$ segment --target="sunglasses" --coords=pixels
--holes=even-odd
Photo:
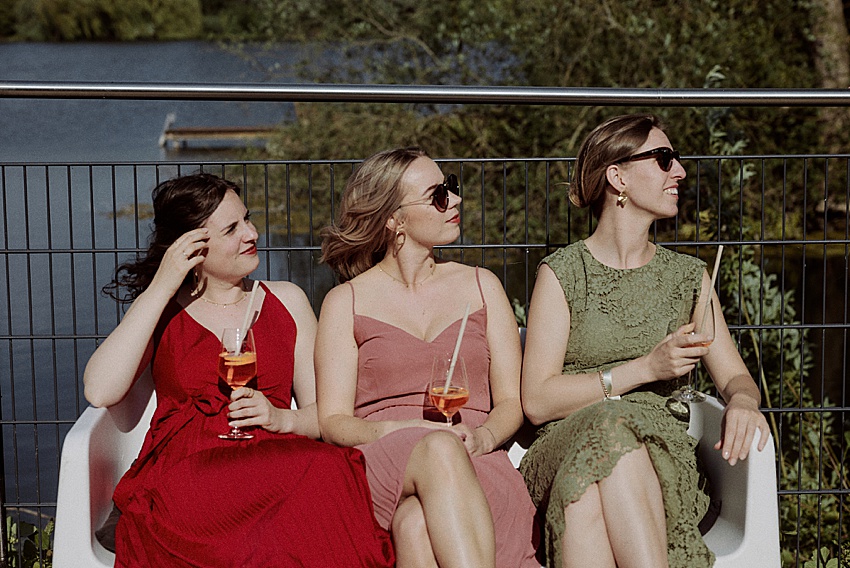
[[[679,152],[667,147],[661,147],[639,153],[617,161],[615,164],[620,164],[632,161],[646,159],[654,157],[662,171],[668,172],[672,169],[673,160],[680,161],[680,156]]]
[[[399,205],[399,208],[411,205],[429,204],[434,206],[440,212],[445,212],[449,205],[449,192],[459,195],[460,191],[457,176],[453,174],[447,176],[446,181],[436,186],[430,197],[420,200]]]

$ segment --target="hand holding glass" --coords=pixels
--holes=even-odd
[[[429,394],[431,402],[447,419],[447,424],[451,427],[454,414],[468,402],[469,398],[468,378],[464,361],[462,357],[458,357],[453,371],[449,377],[451,362],[450,357],[434,357],[431,379],[429,386]]]
[[[688,336],[701,336],[699,340],[689,343],[688,347],[709,347],[713,341],[715,334],[715,308],[713,298],[709,297],[706,301],[698,302],[695,308],[692,321],[695,325],[694,330]],[[687,373],[687,382],[683,388],[678,389],[672,393],[672,397],[678,401],[691,403],[694,402],[703,402],[706,396],[693,388],[693,382],[696,374],[694,369]]]
[[[218,377],[234,390],[244,386],[257,375],[257,358],[252,331],[249,327],[248,331],[238,328],[228,328],[223,331],[218,362]],[[226,433],[220,434],[219,438],[231,440],[241,440],[250,439],[254,436],[243,431],[237,427],[233,427]]]

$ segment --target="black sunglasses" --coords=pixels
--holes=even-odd
[[[435,186],[434,190],[430,197],[422,200],[401,204],[399,208],[410,205],[427,204],[433,205],[439,212],[445,212],[449,204],[449,192],[459,195],[460,193],[458,180],[456,175],[451,174],[447,176],[446,181]]]
[[[639,153],[617,161],[615,164],[620,164],[632,161],[645,159],[654,157],[662,171],[669,172],[672,167],[673,160],[681,161],[679,152],[667,147],[660,147]]]

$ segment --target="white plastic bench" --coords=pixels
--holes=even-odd
[[[716,555],[715,568],[778,568],[780,564],[779,526],[774,445],[772,435],[763,451],[757,451],[758,436],[754,441],[748,458],[731,467],[712,446],[720,437],[720,423],[724,406],[714,397],[708,396],[705,402],[691,405],[691,416],[688,434],[701,441],[699,449],[716,496],[721,502],[720,514],[714,525],[704,537],[706,544]],[[529,444],[514,440],[508,452],[513,464],[517,467]]]
[[[145,373],[138,380],[123,401],[109,408],[88,407],[66,435],[61,456],[54,543],[54,568],[90,568],[113,567],[115,555],[103,547],[95,537],[95,531],[102,526],[112,508],[112,494],[117,483],[138,455],[156,405],[152,380],[149,373]]]
[[[138,454],[156,404],[150,376],[142,376],[124,401],[110,408],[87,408],[66,436],[61,457],[53,563],[55,568],[100,568],[113,566],[114,555],[102,547],[93,535],[111,512],[113,488]],[[689,434],[704,441],[700,450],[708,469],[708,474],[722,504],[720,515],[712,529],[704,537],[706,543],[717,556],[716,567],[778,567],[780,562],[778,515],[774,446],[772,437],[762,452],[757,451],[755,441],[749,458],[730,467],[712,447],[718,438],[723,407],[717,399],[710,396],[706,402],[692,405]],[[527,447],[527,442],[515,441],[508,450],[513,463],[517,466]]]

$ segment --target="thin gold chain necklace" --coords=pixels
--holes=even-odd
[[[201,300],[209,304],[221,307],[226,307],[235,305],[240,303],[244,300],[247,295],[247,292],[243,291],[241,297],[237,300],[232,302],[226,303],[221,303],[213,301],[208,299],[203,296],[200,297]]]
[[[208,299],[202,295],[200,298],[203,301],[209,304],[221,307],[226,307],[235,305],[240,303],[244,300],[247,295],[247,293],[244,288],[244,281],[241,285],[242,290],[242,294],[239,299],[232,302],[224,303],[216,302]]]
[[[380,271],[388,276],[392,279],[406,287],[421,285],[429,278],[434,274],[436,266],[436,262],[432,264],[430,273],[424,278],[420,282],[407,283],[402,280],[383,270],[379,262],[376,266],[377,266]]]

